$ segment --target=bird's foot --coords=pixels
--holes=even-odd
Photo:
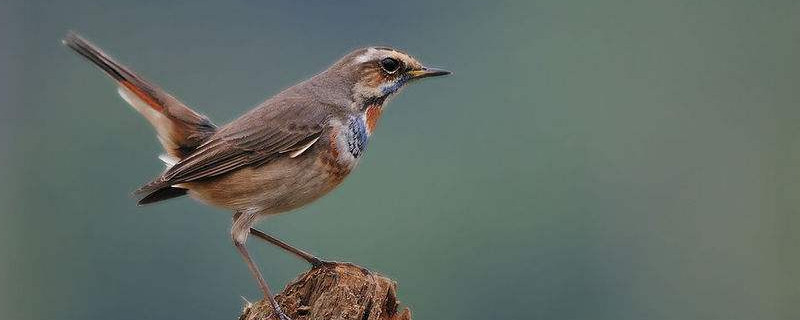
[[[290,318],[285,314],[281,311],[279,311],[274,313],[276,319],[279,320],[293,320]]]
[[[323,260],[316,258],[310,262],[312,266],[312,269],[321,268],[325,267],[326,268],[330,268],[340,264],[348,265],[358,267],[364,275],[370,275],[371,271],[366,268],[347,262],[340,262]]]
[[[269,297],[265,298],[269,300],[272,307],[273,311],[272,315],[275,320],[293,320],[285,314],[282,310],[282,309],[273,298]]]
[[[309,260],[310,265],[311,263],[312,269],[314,269],[325,266],[330,266],[334,264],[334,262],[331,262],[326,260],[322,260],[318,258],[315,257]]]

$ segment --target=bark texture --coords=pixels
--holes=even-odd
[[[411,311],[407,308],[399,309],[399,303],[396,297],[396,284],[390,279],[352,264],[344,263],[331,263],[314,268],[303,274],[289,284],[280,294],[276,295],[276,300],[281,306],[285,314],[295,320],[411,320]],[[238,320],[274,320],[272,309],[268,301],[262,300],[254,304],[247,304]]]

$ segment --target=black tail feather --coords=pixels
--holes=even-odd
[[[159,189],[146,195],[146,196],[138,201],[137,205],[143,205],[157,202],[186,195],[188,191],[187,189],[174,187],[168,187]]]
[[[110,59],[102,52],[90,43],[73,32],[69,32],[61,42],[92,62],[117,81],[126,81],[131,78],[134,78],[132,74],[114,61]]]

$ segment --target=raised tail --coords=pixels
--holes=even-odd
[[[180,159],[187,155],[216,131],[217,127],[206,117],[196,112],[157,86],[147,81],[113,59],[97,47],[73,32],[69,32],[64,39],[63,43],[95,64],[119,84],[118,91],[122,98],[132,106],[150,122],[156,130],[159,140],[167,154]]]
[[[67,46],[92,62],[117,82],[119,95],[149,121],[156,130],[157,136],[169,159],[179,160],[185,157],[217,131],[217,127],[206,117],[196,112],[157,86],[137,75],[129,69],[116,61],[94,45],[73,32],[69,32],[62,41]],[[138,202],[142,204],[155,202],[179,196],[186,193],[185,189],[170,187],[166,187],[159,190],[154,190]]]

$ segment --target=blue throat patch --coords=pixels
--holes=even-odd
[[[358,116],[353,116],[350,120],[348,126],[349,129],[347,133],[347,142],[348,150],[354,157],[358,158],[362,154],[366,147],[368,140],[368,136],[366,130],[366,125],[362,117]]]
[[[382,94],[385,96],[393,93],[400,89],[410,78],[407,74],[403,74],[398,80],[391,85],[382,88]]]

